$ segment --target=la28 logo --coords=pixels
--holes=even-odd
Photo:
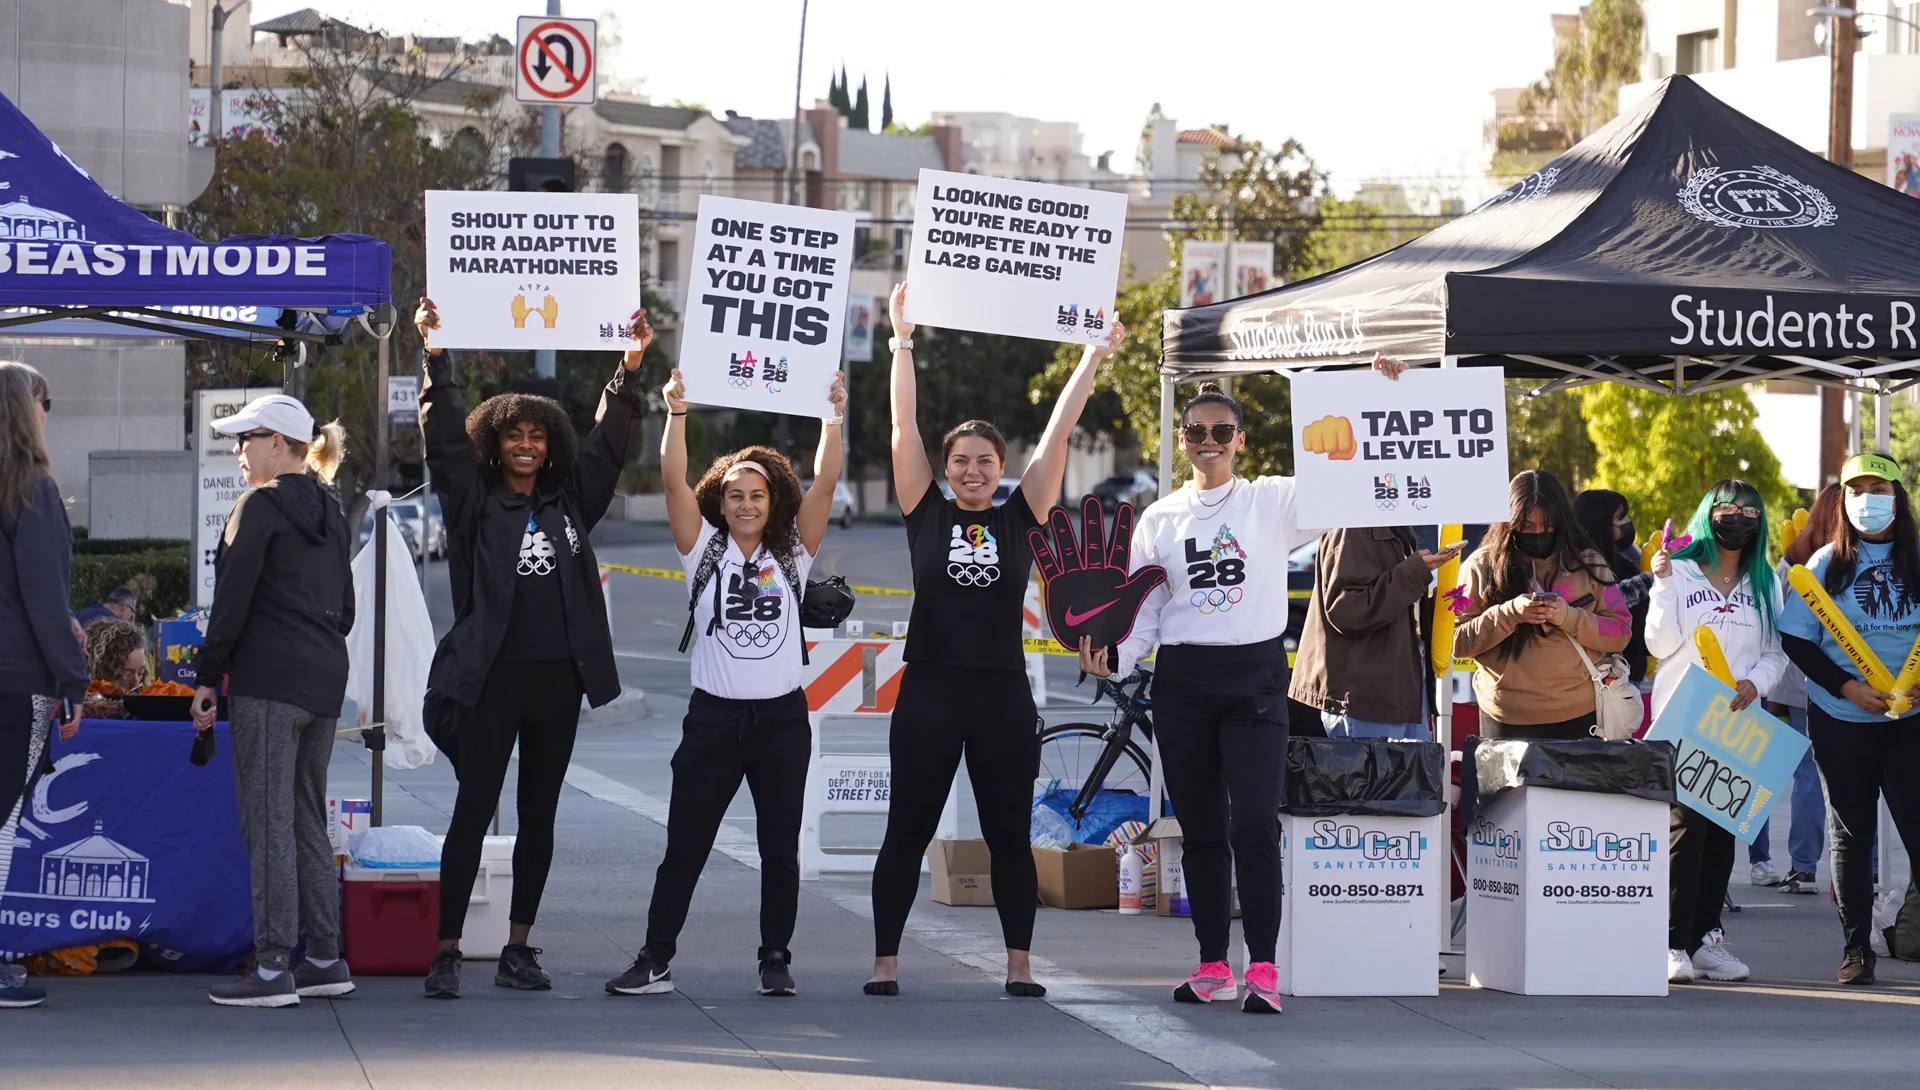
[[[760,595],[757,583],[744,580],[738,572],[729,573],[729,584],[726,598],[725,619],[731,621],[776,621],[782,618],[784,599],[778,595]]]
[[[1185,553],[1189,586],[1193,588],[1213,588],[1219,586],[1233,586],[1243,583],[1246,578],[1244,559],[1235,557],[1215,558],[1215,552],[1211,548],[1204,550],[1197,547],[1197,539],[1190,538],[1185,540]]]

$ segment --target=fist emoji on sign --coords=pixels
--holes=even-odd
[[[1351,422],[1345,417],[1327,416],[1308,424],[1304,429],[1302,439],[1305,452],[1323,454],[1332,460],[1351,460],[1357,451]]]

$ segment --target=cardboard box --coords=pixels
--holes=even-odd
[[[1118,868],[1116,852],[1106,846],[1075,843],[1063,851],[1035,846],[1031,848],[1036,868],[1041,902],[1048,907],[1067,909],[1088,909],[1115,908],[1118,904]]]
[[[1133,843],[1152,847],[1157,868],[1153,905],[1155,914],[1163,917],[1190,916],[1186,891],[1183,864],[1183,832],[1177,818],[1169,816],[1156,819]],[[1230,918],[1240,918],[1236,877],[1231,893]]]
[[[329,839],[337,864],[344,864],[348,857],[348,843],[353,835],[369,827],[371,823],[371,800],[339,797],[328,797],[327,802]]]
[[[927,857],[932,875],[932,897],[936,903],[952,906],[990,906],[994,904],[990,873],[990,856],[985,840],[943,840],[935,840],[929,847]]]

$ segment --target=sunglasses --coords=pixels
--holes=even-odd
[[[258,438],[269,438],[278,433],[268,430],[259,430],[235,435],[234,440],[236,446],[241,446],[250,440]]]
[[[1710,510],[1711,515],[1740,515],[1752,518],[1760,518],[1761,512],[1759,508],[1750,504],[1722,503],[1713,506]]]
[[[1231,442],[1240,429],[1238,425],[1227,423],[1217,423],[1212,425],[1190,424],[1184,426],[1181,433],[1186,441],[1191,444],[1198,444],[1206,441],[1210,435],[1213,442],[1220,445],[1225,445]]]

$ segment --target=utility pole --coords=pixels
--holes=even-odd
[[[558,105],[546,105],[541,107],[541,157],[549,160],[558,158],[560,154],[561,132],[561,111]],[[536,378],[553,380],[556,376],[556,357],[553,349],[536,350],[534,360]],[[546,14],[550,16],[561,16],[561,0],[547,0]]]
[[[1854,13],[1848,10],[1844,16],[1836,14],[1827,16],[1830,69],[1829,159],[1833,164],[1852,169],[1851,118],[1853,107],[1854,59],[1857,35]],[[1842,391],[1822,386],[1820,420],[1820,483],[1822,487],[1836,480],[1847,453],[1848,441]]]
[[[799,143],[803,123],[802,108],[802,83],[804,64],[804,48],[808,8],[808,0],[803,0],[796,68],[796,78],[786,201],[787,205],[798,205]]]

